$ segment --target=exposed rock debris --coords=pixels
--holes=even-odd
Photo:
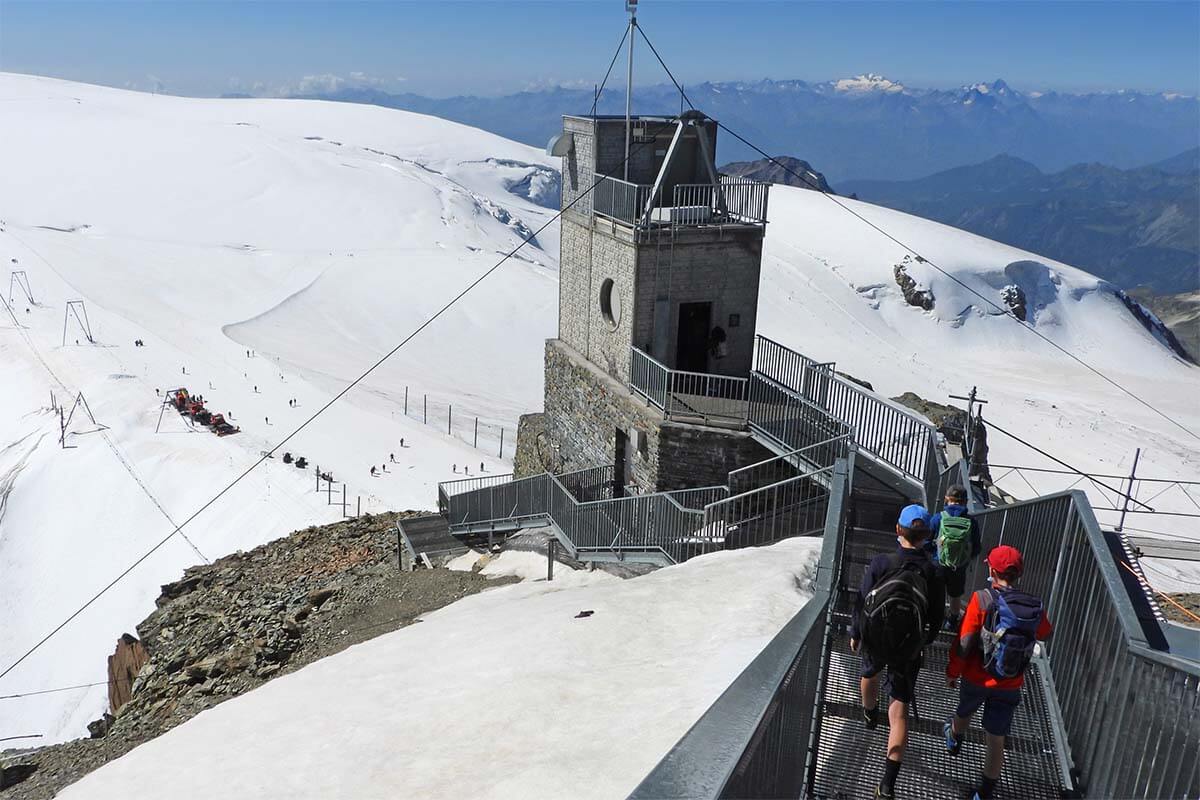
[[[513,581],[442,569],[399,572],[395,520],[416,512],[365,517],[321,527],[311,527],[247,552],[228,555],[211,564],[188,568],[181,579],[163,587],[155,611],[137,626],[137,637],[122,635],[110,679],[126,685],[123,704],[88,726],[92,737],[34,750],[0,752],[0,778],[15,783],[0,795],[4,800],[43,800],[89,772],[213,706],[346,647],[405,626],[420,616],[487,587]],[[131,665],[138,664],[132,684],[122,674]],[[135,653],[143,646],[150,659],[139,664]]]
[[[894,266],[894,278],[908,304],[929,311],[934,308],[935,299],[932,290],[927,289],[923,290],[917,288],[917,283],[907,272],[908,267],[913,261],[911,256],[906,255],[902,261]]]
[[[1014,284],[1010,284],[1001,289],[1001,296],[1004,303],[1020,321],[1026,321],[1027,317],[1027,299],[1025,294],[1021,287]]]

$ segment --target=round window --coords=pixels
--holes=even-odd
[[[622,313],[620,295],[615,289],[613,279],[605,279],[602,284],[600,292],[600,307],[603,318],[615,330],[620,322]]]

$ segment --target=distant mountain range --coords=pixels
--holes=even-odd
[[[911,181],[848,181],[837,185],[840,193],[938,221],[1047,256],[1087,270],[1123,288],[1147,287],[1157,293],[1191,292],[1200,286],[1200,149],[1193,149],[1147,167],[1124,170],[1098,164],[1078,164],[1048,175],[1024,160],[1003,154],[976,165],[955,168]]]
[[[853,179],[905,180],[1008,153],[1050,172],[1081,162],[1099,162],[1126,169],[1168,158],[1200,142],[1200,102],[1194,97],[1168,93],[1113,92],[1080,94],[1018,91],[1001,80],[945,90],[911,88],[874,74],[823,82],[761,80],[752,82],[708,82],[684,88],[691,103],[769,153],[802,153],[836,184]],[[488,98],[467,96],[435,99],[413,94],[391,94],[368,88],[344,88],[339,91],[303,97],[374,104],[426,113],[471,125],[540,147],[560,129],[562,113],[589,113],[593,103],[593,90],[556,88]],[[670,84],[635,88],[635,113],[676,113],[682,104],[678,93]],[[718,140],[718,157],[722,162],[757,159],[761,155],[723,131]],[[597,106],[598,114],[624,113],[624,91],[607,90]]]

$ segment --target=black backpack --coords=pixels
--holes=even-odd
[[[1036,633],[1043,615],[1043,605],[1040,599],[1032,595],[1012,589],[1002,591],[990,588],[978,591],[978,603],[984,614],[984,624],[981,633],[981,645],[984,667],[993,676],[1000,679],[1009,679],[1022,674],[1032,659],[1036,643]]]
[[[926,634],[926,618],[929,594],[927,580],[919,563],[893,556],[888,569],[863,599],[862,620],[863,643],[872,661],[879,666],[888,665],[898,667],[908,664],[919,657],[925,644]]]

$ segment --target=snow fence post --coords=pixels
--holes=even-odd
[[[547,569],[547,581],[552,581],[553,579],[554,564],[557,545],[557,541],[553,536],[548,540],[547,556],[548,554]]]
[[[448,421],[447,430],[448,436],[452,436],[452,404],[448,404]]]
[[[344,517],[348,516],[346,512],[347,501],[346,500],[347,489],[346,484],[343,484],[342,511]]]
[[[428,397],[426,393],[423,397],[423,424],[428,424]]]
[[[404,413],[406,417],[408,414],[408,399],[409,387],[406,385],[404,395]]]
[[[478,440],[479,420],[476,416],[474,427],[474,441],[473,445],[476,449],[478,446]]]
[[[505,431],[503,427],[501,427],[500,441],[499,452],[499,458],[503,458],[504,436]]]

